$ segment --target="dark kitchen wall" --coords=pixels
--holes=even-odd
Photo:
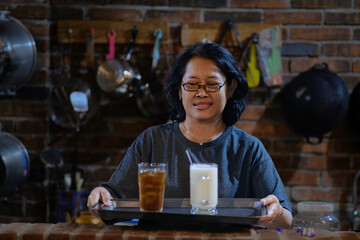
[[[182,23],[223,22],[231,15],[235,22],[282,24],[282,64],[284,81],[288,82],[299,73],[307,70],[318,62],[327,62],[330,70],[337,73],[344,81],[350,93],[359,81],[360,71],[360,19],[360,0],[332,0],[318,1],[296,0],[255,0],[251,1],[229,0],[208,1],[168,0],[145,1],[85,0],[78,1],[60,0],[3,0],[0,4],[0,9],[9,11],[12,16],[22,21],[34,36],[38,52],[36,69],[30,80],[12,96],[0,96],[0,121],[3,125],[3,130],[12,134],[22,141],[29,152],[31,160],[31,174],[23,189],[11,197],[1,199],[0,206],[0,222],[19,221],[42,222],[46,221],[46,192],[43,186],[45,175],[44,164],[40,161],[39,153],[46,147],[58,148],[62,152],[67,169],[77,156],[79,167],[87,172],[84,187],[87,192],[101,182],[107,180],[121,160],[127,148],[140,132],[150,126],[165,122],[161,119],[145,117],[138,108],[134,99],[118,99],[110,98],[100,90],[95,81],[96,67],[104,58],[108,50],[106,44],[95,44],[95,67],[85,67],[81,64],[84,59],[86,46],[80,43],[74,43],[72,47],[71,66],[73,74],[85,79],[93,88],[98,107],[95,114],[86,125],[81,127],[78,142],[74,130],[61,127],[50,120],[48,113],[48,101],[50,88],[56,81],[61,63],[61,45],[57,39],[57,20],[72,20],[149,21],[170,22],[170,38],[166,47],[167,51],[162,50],[158,71],[158,76],[163,83],[168,70],[167,59],[171,64],[182,48],[180,41],[180,27]],[[260,138],[271,155],[285,185],[290,199],[294,206],[301,201],[319,201],[334,202],[337,216],[342,220],[341,229],[349,229],[350,224],[348,220],[352,204],[352,181],[360,165],[360,143],[347,117],[332,131],[326,134],[323,141],[316,145],[308,144],[301,135],[291,130],[285,122],[281,108],[281,99],[282,87],[268,88],[263,83],[258,87],[250,89],[248,100],[248,107],[236,126]],[[141,69],[145,70],[149,65],[152,49],[151,45],[137,45],[134,50],[133,58]],[[55,201],[56,183],[50,186],[50,200]],[[126,52],[126,44],[117,44],[116,52]],[[50,215],[54,215],[55,207],[53,202]],[[78,143],[78,155],[74,154]]]

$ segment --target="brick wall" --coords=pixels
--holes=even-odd
[[[63,153],[66,165],[70,166],[73,159],[76,142],[74,131],[57,126],[48,117],[48,103],[49,89],[60,66],[60,45],[56,40],[56,20],[103,20],[126,21],[170,21],[171,37],[168,49],[170,63],[182,49],[180,42],[180,24],[195,22],[223,22],[231,15],[236,22],[268,23],[283,24],[283,42],[282,55],[283,75],[286,83],[299,73],[308,69],[319,61],[328,63],[330,70],[336,72],[344,81],[350,92],[359,81],[360,71],[359,48],[360,32],[360,0],[328,1],[284,0],[269,1],[265,0],[243,1],[236,0],[198,1],[179,0],[175,1],[160,0],[148,1],[83,0],[79,1],[59,0],[3,0],[0,4],[0,9],[8,9],[12,16],[22,21],[34,36],[38,50],[37,67],[31,79],[17,92],[16,96],[0,96],[0,119],[6,132],[10,132],[22,141],[28,150],[31,158],[31,175],[22,192],[9,200],[2,200],[0,205],[1,221],[20,221],[41,222],[45,221],[44,167],[39,157],[40,151],[47,146],[59,148]],[[337,216],[342,220],[342,229],[349,229],[348,213],[351,209],[351,200],[352,181],[360,165],[359,140],[352,130],[347,117],[335,130],[326,134],[323,143],[316,145],[307,144],[301,136],[289,129],[283,117],[281,106],[281,88],[268,89],[263,85],[250,91],[247,109],[236,126],[260,138],[273,158],[294,206],[298,201],[327,201],[336,203]],[[95,82],[96,68],[84,68],[81,64],[85,51],[85,44],[73,44],[73,49],[71,65],[74,74],[84,78],[94,87],[94,93],[99,101],[99,106],[95,115],[86,126],[81,127],[79,140],[78,159],[80,167],[87,170],[87,178],[84,188],[89,191],[100,182],[107,180],[120,161],[127,148],[139,133],[148,127],[163,122],[159,119],[143,117],[133,99],[123,100],[109,98],[100,91]],[[152,46],[135,46],[134,57],[140,64],[143,69],[152,51]],[[107,44],[96,44],[95,49],[95,62],[100,63],[107,52]],[[158,68],[160,76],[165,79],[167,71],[164,51]],[[125,45],[116,45],[116,52],[125,52]],[[54,193],[56,187],[51,186],[50,192]],[[53,193],[50,200],[56,200]]]
[[[216,232],[209,230],[203,232],[199,231],[185,229],[181,230],[147,228],[149,229],[140,229],[135,227],[131,227],[92,225],[75,226],[74,224],[60,223],[55,224],[43,223],[12,223],[10,224],[0,224],[0,239],[13,240],[31,240],[35,239],[54,240],[61,239],[65,240],[69,239],[96,239],[100,240],[117,239],[141,239],[145,240],[152,239],[156,240],[165,239],[173,240],[192,239],[200,240],[215,239],[222,239],[265,240],[269,239],[274,240],[285,240],[283,239],[299,240],[310,239],[293,230],[285,230],[281,231],[262,229],[255,230],[244,227],[237,230],[232,231]],[[316,239],[336,239],[341,240],[358,239],[360,235],[359,233],[347,231],[333,232],[321,230],[315,233]]]

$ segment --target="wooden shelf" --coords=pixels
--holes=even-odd
[[[163,22],[134,22],[112,21],[91,21],[70,20],[62,21],[57,21],[57,31],[58,35],[57,38],[60,43],[64,42],[67,43],[69,42],[69,37],[64,37],[64,32],[68,29],[72,29],[72,42],[77,43],[86,43],[86,37],[91,28],[94,29],[94,43],[108,43],[108,39],[107,35],[108,31],[112,30],[116,31],[117,35],[115,39],[115,43],[129,43],[131,36],[131,31],[134,26],[137,26],[139,30],[136,40],[136,44],[154,44],[155,41],[154,32],[157,29],[161,29],[163,34],[162,41],[166,43],[169,38],[169,23]]]
[[[204,39],[214,42],[216,42],[220,35],[224,23],[190,23],[182,25],[181,34],[181,44],[184,46],[192,44],[196,42],[202,41]],[[236,27],[239,33],[241,41],[244,42],[248,38],[254,33],[258,33],[265,29],[270,27],[275,26],[275,24],[253,23],[235,23]],[[227,46],[238,46],[234,32],[233,33],[232,29],[227,32],[222,41],[222,45]],[[281,30],[281,25],[279,25],[279,26]]]

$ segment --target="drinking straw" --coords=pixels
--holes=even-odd
[[[192,160],[190,156],[189,150],[187,148],[185,151],[187,156],[190,163],[191,164],[193,164]]]

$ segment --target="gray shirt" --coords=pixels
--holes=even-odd
[[[172,123],[152,127],[141,133],[129,148],[126,154],[108,182],[100,185],[110,190],[109,191],[115,198],[138,198],[137,164],[141,162],[164,162],[168,164],[165,193],[165,197],[172,198],[188,198],[190,194],[189,169],[190,164],[185,151],[187,147],[191,152],[193,160],[200,163],[216,163],[218,166],[218,194],[219,198],[263,198],[270,194],[274,194],[279,200],[281,205],[291,212],[291,206],[282,182],[274,165],[271,158],[264,147],[260,140],[233,126],[228,127],[217,139],[202,145],[191,141],[184,137],[180,131],[178,123]]]

